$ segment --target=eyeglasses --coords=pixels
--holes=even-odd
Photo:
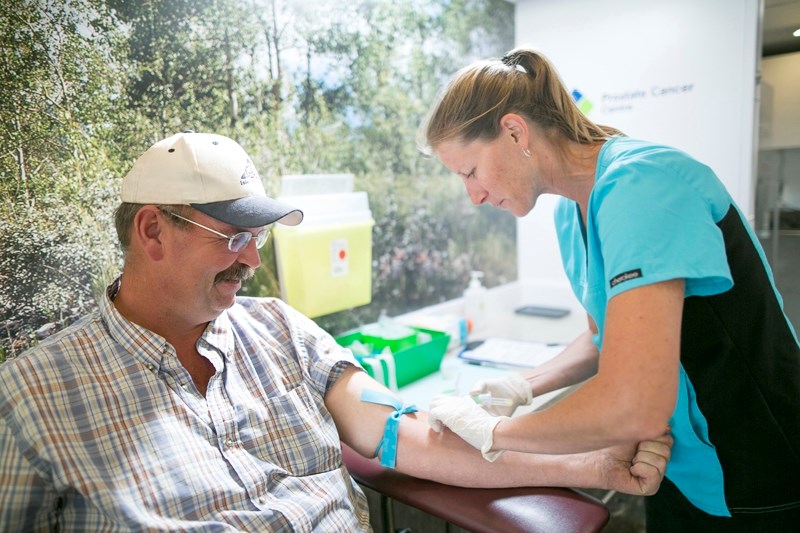
[[[231,252],[238,253],[247,246],[251,239],[255,238],[255,244],[258,249],[262,248],[268,239],[270,233],[270,229],[263,229],[255,235],[246,231],[237,233],[231,236],[226,235],[180,215],[171,211],[162,209],[162,211],[206,230],[214,234],[227,241],[227,247]]]

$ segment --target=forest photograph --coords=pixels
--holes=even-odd
[[[98,296],[120,273],[122,261],[113,222],[122,179],[137,157],[156,141],[185,130],[223,134],[239,142],[250,155],[270,197],[280,196],[281,176],[304,174],[353,174],[355,190],[367,192],[372,218],[371,303],[313,319],[334,336],[384,315],[394,316],[461,296],[474,269],[485,272],[484,285],[494,286],[516,280],[516,221],[510,214],[488,206],[472,206],[459,178],[417,149],[418,130],[428,110],[451,75],[474,59],[501,56],[514,44],[513,4],[500,0],[170,0],[13,0],[0,3],[0,362],[13,357],[95,309]],[[261,249],[263,265],[240,295],[281,297],[274,247],[270,244]]]

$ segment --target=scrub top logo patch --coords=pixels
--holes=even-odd
[[[619,284],[623,282],[642,277],[642,273],[641,269],[637,269],[629,271],[619,274],[610,280],[610,287],[612,288]]]

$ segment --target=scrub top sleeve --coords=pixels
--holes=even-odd
[[[618,179],[607,182],[593,192],[589,210],[595,211],[595,229],[605,268],[608,298],[630,289],[667,280],[682,278],[686,280],[686,296],[716,294],[728,290],[732,284],[722,232],[713,219],[712,209],[705,195],[696,188],[668,171],[653,169],[637,169],[635,165],[630,168],[618,169]]]

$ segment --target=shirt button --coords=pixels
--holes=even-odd
[[[225,441],[226,448],[227,447],[229,448],[232,447],[234,443],[233,439],[229,438]]]

